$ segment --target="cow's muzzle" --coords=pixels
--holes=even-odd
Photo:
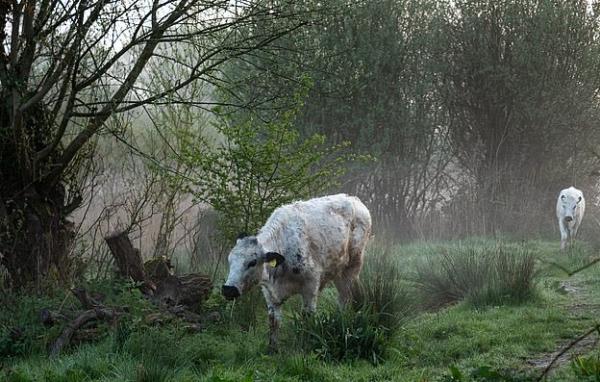
[[[229,300],[235,299],[236,298],[240,296],[240,293],[237,287],[233,286],[223,285],[222,288],[222,293],[225,298]]]
[[[566,216],[565,219],[566,222],[571,222],[573,219],[574,218],[570,216]]]

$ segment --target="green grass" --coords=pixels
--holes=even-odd
[[[600,264],[568,277],[562,269],[574,270],[594,257],[593,249],[583,243],[564,253],[557,251],[558,243],[541,241],[515,242],[477,238],[458,242],[418,243],[390,248],[371,244],[362,278],[365,285],[371,284],[362,300],[377,302],[391,300],[392,314],[386,316],[386,325],[398,324],[386,342],[385,355],[377,365],[360,357],[322,357],[318,351],[308,351],[297,343],[299,335],[293,317],[300,304],[296,298],[286,304],[280,354],[268,355],[266,350],[267,320],[262,298],[258,293],[232,306],[215,294],[209,303],[211,309],[219,309],[224,321],[210,325],[203,333],[189,334],[182,324],[175,322],[162,327],[147,326],[142,317],[153,309],[126,287],[101,286],[112,304],[132,306],[130,317],[116,327],[106,326],[106,335],[95,342],[72,348],[56,359],[48,359],[45,353],[47,344],[56,336],[59,328],[45,329],[36,321],[42,307],[75,306],[77,302],[64,293],[41,297],[0,296],[0,380],[13,381],[354,381],[452,381],[452,370],[464,380],[487,380],[480,375],[502,375],[505,380],[529,380],[541,372],[527,362],[555,350],[596,323],[600,307]],[[413,300],[420,298],[413,283],[415,270],[427,258],[433,261],[444,252],[481,253],[500,245],[508,253],[527,253],[535,258],[538,277],[535,287],[536,298],[479,305],[463,299],[439,310],[419,310]],[[563,381],[593,380],[598,369],[597,352],[582,355],[578,363],[561,365],[548,380]],[[318,314],[336,316],[336,293],[331,287],[322,293]],[[27,335],[15,343],[10,342],[9,329],[21,327]],[[565,290],[565,284],[576,289],[575,293]]]
[[[522,303],[535,297],[535,258],[531,251],[524,248],[515,249],[511,248],[506,248],[502,245],[497,245],[492,247],[444,249],[441,254],[426,256],[424,260],[416,266],[415,278],[420,294],[423,305],[430,308],[438,308],[464,300],[476,307]]]

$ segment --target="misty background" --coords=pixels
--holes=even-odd
[[[102,238],[116,231],[128,231],[145,258],[167,256],[186,266],[198,266],[207,259],[220,260],[239,231],[255,232],[276,206],[290,201],[339,191],[358,196],[372,211],[375,237],[388,242],[449,239],[477,236],[541,237],[558,239],[554,206],[559,190],[573,185],[583,190],[589,205],[581,235],[592,240],[600,228],[597,213],[599,154],[600,27],[597,2],[534,0],[502,1],[358,1],[336,0],[291,2],[266,1],[162,2],[109,2],[95,14],[95,8],[80,9],[82,20],[105,20],[85,31],[87,40],[68,39],[73,24],[58,11],[49,29],[53,44],[39,46],[26,81],[40,107],[23,119],[29,128],[18,143],[14,134],[4,134],[2,160],[4,215],[39,215],[40,208],[30,212],[31,200],[59,200],[47,236],[63,237],[34,250],[43,253],[60,245],[69,260],[47,260],[74,275],[85,269],[102,278],[110,271],[111,256]],[[51,267],[18,264],[13,247],[31,254],[29,239],[18,239],[18,228],[10,226],[4,248],[3,266],[9,274],[45,273]],[[53,52],[62,42],[74,41],[80,68],[51,75],[61,62]],[[159,41],[138,72],[134,63],[145,56],[142,42]],[[8,49],[12,25],[9,18],[2,37]],[[165,23],[160,40],[151,39],[159,20]],[[24,233],[41,232],[32,216]],[[8,105],[12,81],[1,79]],[[68,87],[73,72],[81,76],[80,86]],[[27,161],[36,151],[46,162]],[[51,115],[57,122],[48,122],[38,115]],[[26,193],[34,183],[36,197]],[[5,122],[6,132],[18,125]],[[23,174],[32,174],[29,181],[18,178]],[[181,10],[180,19],[167,19]],[[33,13],[41,19],[42,7]]]

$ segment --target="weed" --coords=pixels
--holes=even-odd
[[[580,356],[576,357],[571,363],[571,367],[575,375],[582,379],[593,381],[600,381],[600,355],[596,354],[597,355],[586,356],[588,357]]]

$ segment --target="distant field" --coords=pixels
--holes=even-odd
[[[293,300],[287,304],[280,354],[266,354],[267,325],[262,297],[255,293],[246,300],[227,305],[216,294],[203,309],[218,309],[222,316],[222,322],[211,324],[201,333],[188,333],[183,323],[172,322],[156,328],[146,324],[144,317],[153,309],[133,292],[114,291],[111,287],[95,285],[115,294],[115,303],[126,304],[132,308],[127,324],[107,329],[105,335],[95,342],[79,346],[56,359],[47,359],[44,346],[59,332],[55,327],[47,331],[36,321],[41,307],[72,304],[74,300],[60,293],[39,298],[7,296],[1,298],[4,305],[0,312],[0,380],[13,381],[363,381],[424,381],[489,380],[508,381],[535,380],[557,351],[596,324],[600,307],[600,263],[570,277],[556,265],[573,270],[591,261],[597,253],[590,245],[582,243],[564,253],[558,252],[558,243],[541,241],[516,242],[474,238],[466,241],[409,244],[385,249],[402,275],[400,282],[414,300],[409,314],[391,340],[381,362],[375,365],[365,360],[335,362],[323,360],[322,354],[300,350],[292,312],[298,309],[299,301]],[[536,258],[535,294],[524,301],[482,307],[467,301],[434,310],[422,307],[416,272],[424,264],[435,264],[436,256],[449,251],[453,253],[499,248],[508,253],[528,253]],[[568,359],[561,359],[548,378],[556,381],[597,380],[594,373],[600,373],[594,341],[590,338],[575,346],[574,354],[586,356],[578,359],[579,368]],[[326,289],[318,306],[321,312],[336,309],[334,289]],[[7,329],[18,325],[30,334],[20,343],[9,343]],[[367,264],[384,248],[375,242],[369,249]]]

